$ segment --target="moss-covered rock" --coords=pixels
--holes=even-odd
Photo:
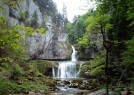
[[[76,46],[75,44],[75,48],[77,51],[78,60],[89,60],[93,58],[93,55],[92,50],[93,52],[92,48],[86,48],[83,46],[77,44]]]
[[[37,68],[40,73],[45,74],[46,72],[49,73],[53,72],[52,71],[53,66],[54,67],[57,67],[58,63],[56,61],[54,62],[55,61],[42,60],[31,60],[26,63],[29,64],[30,64]],[[48,72],[46,71],[50,71],[49,72]],[[51,69],[51,70],[50,70],[50,69]]]
[[[79,84],[79,85],[83,83],[83,79],[78,79],[80,78],[72,80],[71,84],[72,83],[76,83]]]
[[[84,65],[83,63],[81,67],[81,71],[80,74],[81,72],[81,77],[88,77],[86,76],[90,75],[91,66],[90,61],[85,62]]]

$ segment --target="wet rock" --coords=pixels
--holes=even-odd
[[[28,91],[26,91],[22,93],[26,94],[30,94],[29,93]]]
[[[58,80],[57,83],[58,84],[60,84],[62,82]]]
[[[54,91],[58,88],[55,87],[51,87],[50,86],[49,91]]]
[[[63,83],[61,83],[57,86],[65,86],[65,84]]]
[[[70,84],[70,81],[66,80],[63,81],[63,82],[65,85]]]
[[[85,85],[81,85],[80,84],[79,89],[86,89],[87,87]]]
[[[36,93],[32,91],[29,92],[30,95],[34,95]]]
[[[84,89],[93,91],[98,89],[98,85],[99,85],[98,81],[95,79],[92,79],[88,80],[83,80],[83,83],[79,85],[79,89]]]
[[[62,82],[64,81],[57,81],[56,85],[57,83],[57,86],[64,86],[66,85]]]
[[[80,84],[81,86],[83,82],[83,79],[76,79],[72,80],[69,86],[69,87],[74,88],[79,88]]]
[[[38,92],[43,93],[45,92],[45,90],[41,90]]]
[[[79,86],[79,84],[77,83],[72,83],[68,86],[71,88],[78,88]]]
[[[55,90],[55,91],[59,91],[61,89],[57,87]]]
[[[75,83],[79,84],[79,85],[83,83],[83,79],[74,79],[74,81],[73,79],[71,83]]]

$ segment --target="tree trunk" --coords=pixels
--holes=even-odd
[[[108,41],[106,41],[105,27],[104,23],[102,22],[100,22],[101,28],[101,32],[103,39],[103,45],[106,51],[106,55],[105,68],[106,80],[107,80],[106,83],[106,95],[108,95],[109,91],[109,83],[108,80],[109,82],[108,71],[108,62],[109,64],[108,59],[109,50],[108,45]]]
[[[109,92],[108,90],[109,88],[109,84],[108,80],[109,82],[108,70],[108,53],[109,53],[107,49],[106,51],[106,61],[105,66],[106,64],[105,70],[107,82],[106,88],[107,90],[106,91],[106,95],[108,95],[108,91]]]

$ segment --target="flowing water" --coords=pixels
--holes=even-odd
[[[71,60],[69,61],[62,61],[58,62],[58,66],[57,68],[53,68],[52,70],[53,76],[53,78],[57,78],[59,79],[57,87],[59,90],[54,92],[55,93],[50,93],[50,95],[88,95],[86,94],[82,94],[88,91],[86,90],[81,90],[77,88],[73,88],[68,86],[72,83],[71,82],[71,81],[75,79],[80,78],[79,76],[80,72],[80,68],[83,62],[82,61],[78,61],[77,58],[77,52],[74,47],[73,45],[72,48],[73,52],[72,50]],[[71,83],[70,84],[66,85],[68,84],[64,84],[64,81],[66,81],[70,82]]]
[[[73,52],[72,50],[71,60],[69,61],[64,61],[58,62],[58,67],[56,68],[52,68],[53,78],[57,78],[56,79],[58,78],[57,82],[56,86],[57,84],[56,88],[59,90],[51,91],[46,92],[45,90],[44,94],[39,93],[35,94],[26,94],[29,95],[88,95],[89,91],[90,90],[82,90],[77,87],[73,88],[75,87],[70,87],[70,84],[71,86],[73,80],[80,79],[79,75],[80,73],[80,69],[81,65],[85,62],[81,61],[77,61],[77,52],[73,46],[72,47]],[[64,82],[69,82],[69,84],[67,84]]]
[[[54,71],[56,71],[53,67],[53,77],[60,78],[75,78],[79,76],[79,72],[80,68],[81,65],[79,63],[79,68],[78,66],[77,57],[76,56],[77,52],[74,47],[73,45],[72,47],[73,51],[71,57],[71,61],[62,61],[58,63],[58,67],[57,72]],[[78,67],[78,69],[76,68]]]

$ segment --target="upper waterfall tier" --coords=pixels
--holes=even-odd
[[[77,52],[74,47],[75,46],[72,46],[72,50],[73,50],[71,57],[71,61],[63,61],[59,62],[58,68],[57,69],[59,70],[54,70],[54,67],[53,70],[53,77],[62,78],[76,78],[78,75],[79,70],[78,71],[76,67],[77,65],[77,57],[76,56]],[[79,69],[81,68],[77,68]],[[56,71],[58,72],[55,72]]]
[[[76,55],[77,51],[75,49],[73,45],[72,47],[73,51],[71,57],[71,61],[76,61],[77,60]]]

